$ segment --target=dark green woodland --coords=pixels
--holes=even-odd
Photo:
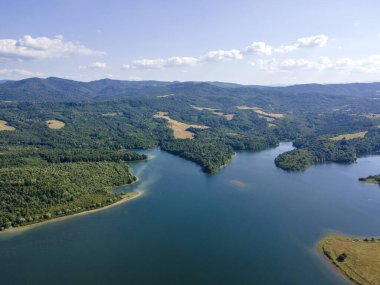
[[[43,79],[33,78],[19,81],[10,81],[0,84],[0,119],[15,129],[0,131],[0,228],[14,227],[104,206],[119,200],[122,196],[112,193],[113,188],[136,181],[127,164],[130,161],[144,160],[148,158],[141,150],[159,147],[163,150],[197,163],[206,172],[215,172],[228,163],[237,151],[258,151],[277,146],[280,141],[292,141],[296,149],[279,155],[274,163],[283,170],[297,171],[304,170],[312,165],[325,162],[352,163],[361,155],[380,153],[380,95],[375,91],[380,90],[380,83],[320,85],[315,84],[280,87],[247,86],[214,82],[183,82],[131,81],[99,80],[87,83],[54,78]],[[167,112],[171,119],[188,124],[208,126],[207,129],[187,129],[194,134],[194,139],[176,139],[165,120],[153,117],[159,112]],[[332,140],[337,135],[366,132],[363,138]],[[59,120],[66,125],[60,129],[49,129],[46,120]],[[216,109],[218,113],[234,115],[230,119],[205,109],[197,110],[194,106]],[[255,107],[257,111],[241,108],[237,106]]]

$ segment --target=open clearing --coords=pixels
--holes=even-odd
[[[13,127],[8,125],[8,122],[3,120],[0,120],[0,131],[13,131],[16,129]]]
[[[245,105],[243,106],[238,106],[236,107],[240,110],[252,110],[259,115],[263,116],[261,117],[276,119],[284,118],[286,115],[287,114],[277,113],[268,113],[262,110],[261,108],[253,106],[254,107],[245,106]]]
[[[207,126],[197,125],[193,125],[180,122],[172,119],[168,116],[168,112],[159,112],[153,116],[155,117],[153,118],[159,118],[164,119],[167,121],[167,125],[173,130],[173,134],[176,139],[193,139],[195,134],[187,130],[190,128],[203,129],[205,129],[210,128]]]
[[[319,242],[319,249],[340,271],[357,284],[369,285],[380,284],[380,239],[370,238],[366,239],[341,236],[328,236]]]
[[[344,140],[342,139],[349,140],[357,138],[363,138],[367,133],[367,131],[363,131],[361,132],[354,133],[348,134],[344,134],[340,135],[330,138],[330,140],[337,141]]]
[[[225,114],[218,109],[205,107],[193,106],[192,104],[192,108],[196,110],[201,111],[205,110],[209,111],[213,114],[218,116],[222,116],[227,120],[229,121],[233,119],[234,115],[235,114]]]
[[[48,128],[53,129],[60,129],[64,127],[65,125],[65,123],[61,121],[53,119],[54,120],[48,120],[46,121]]]

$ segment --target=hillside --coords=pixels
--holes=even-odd
[[[0,100],[7,101],[62,102],[74,102],[118,100],[133,97],[142,97],[159,96],[167,94],[173,94],[187,96],[191,95],[195,93],[201,96],[225,95],[242,96],[250,96],[258,94],[276,96],[285,95],[290,95],[299,100],[304,100],[304,95],[308,95],[329,97],[330,101],[335,96],[365,97],[376,98],[380,96],[380,83],[326,84],[328,85],[314,84],[308,84],[279,87],[273,87],[253,85],[252,86],[220,82],[180,82],[142,81],[128,81],[105,79],[89,82],[82,82],[52,77],[44,79],[38,78],[32,78],[16,81],[12,81],[0,82]]]

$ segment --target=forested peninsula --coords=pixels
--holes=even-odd
[[[21,226],[108,205],[122,199],[122,195],[112,193],[113,188],[136,181],[127,164],[131,161],[147,160],[146,156],[137,151],[156,147],[197,163],[205,173],[214,173],[229,162],[237,151],[258,151],[277,146],[280,141],[292,141],[296,149],[279,155],[275,161],[277,166],[286,170],[303,170],[314,164],[328,162],[352,163],[361,155],[380,152],[380,101],[378,97],[379,83],[328,85],[305,85],[282,87],[248,86],[214,82],[175,82],[99,80],[90,82],[81,82],[57,78],[33,78],[17,81],[8,81],[0,85],[0,230]]]

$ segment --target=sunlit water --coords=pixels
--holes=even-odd
[[[134,172],[141,180],[127,190],[140,190],[144,194],[139,198],[104,211],[33,228],[23,232],[0,234],[0,285],[33,284],[120,284],[137,285],[174,284],[319,284],[347,284],[345,280],[331,268],[315,250],[315,243],[326,233],[334,231],[363,236],[380,236],[380,187],[376,185],[364,185],[358,182],[359,177],[380,173],[380,156],[362,158],[355,164],[349,165],[327,164],[315,166],[302,173],[289,173],[275,167],[273,161],[276,155],[292,147],[286,143],[277,148],[256,153],[239,153],[227,167],[213,175],[205,175],[198,166],[191,162],[158,150],[148,152],[153,158],[147,162],[136,163],[132,165]]]

